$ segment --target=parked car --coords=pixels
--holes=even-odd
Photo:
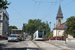
[[[14,35],[10,35],[8,38],[8,42],[11,41],[18,41],[18,36]]]

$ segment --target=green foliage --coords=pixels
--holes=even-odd
[[[50,34],[50,32],[47,33],[47,38],[51,37],[52,36],[53,38],[53,30]],[[45,33],[44,40],[46,38],[46,34]]]
[[[25,28],[25,32],[30,34],[33,35],[36,30],[43,30],[44,32],[45,35],[46,33],[46,26],[48,27],[47,31],[49,32],[50,29],[49,26],[47,23],[43,22],[42,23],[40,19],[33,19],[35,20],[30,19],[28,22],[28,24],[26,24],[24,30]],[[47,25],[48,25],[48,26],[47,26]]]
[[[73,36],[74,38],[75,36],[75,16],[71,16],[73,17],[68,18],[66,22],[66,26],[68,27],[67,30],[67,34],[69,34]],[[66,29],[65,28],[65,30],[66,30]]]
[[[1,8],[5,9],[9,7],[6,5],[10,5],[11,1],[9,4],[7,0],[0,0],[0,8]]]
[[[45,40],[46,36],[46,34],[44,37]]]
[[[14,29],[19,29],[15,26],[9,26],[9,31],[8,35],[12,34],[11,33],[11,30]]]
[[[50,34],[50,36],[54,37],[53,36],[53,30]]]

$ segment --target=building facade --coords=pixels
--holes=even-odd
[[[59,4],[58,14],[57,12],[56,21],[56,27],[53,28],[53,37],[58,36],[63,36],[65,23],[63,23],[63,15],[61,10],[61,6]]]
[[[56,21],[56,27],[53,28],[53,37],[58,36],[64,36],[64,32],[65,24],[67,23],[63,23],[63,15],[61,10],[61,6],[59,4],[58,14],[57,12]],[[73,38],[73,36],[69,35],[68,34],[68,38]]]
[[[0,35],[2,35],[7,36],[9,24],[9,16],[6,10],[7,9],[2,9],[1,7],[0,12]]]

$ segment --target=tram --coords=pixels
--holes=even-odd
[[[38,30],[33,34],[33,40],[44,40],[44,31]]]

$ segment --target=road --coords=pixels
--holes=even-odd
[[[0,50],[2,50],[3,47],[3,50],[75,50],[75,49],[68,47],[67,45],[55,43],[52,41],[32,41],[28,40],[31,38],[29,36],[25,41],[13,42],[9,42],[6,40],[0,40]]]

